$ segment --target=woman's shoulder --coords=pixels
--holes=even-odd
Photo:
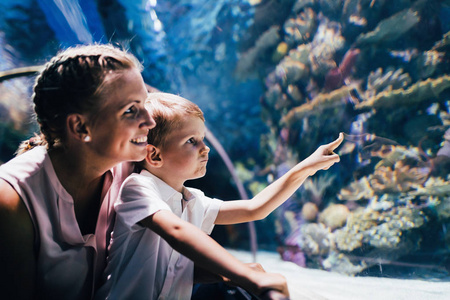
[[[0,216],[2,211],[3,212],[7,211],[11,212],[20,210],[21,205],[21,201],[20,197],[13,187],[6,181],[1,179],[0,180]]]
[[[40,146],[32,149],[13,158],[0,166],[0,178],[6,179],[11,178],[23,178],[31,176],[43,168],[44,163],[48,156],[47,150],[44,146]]]

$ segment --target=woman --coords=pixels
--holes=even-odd
[[[1,287],[0,298],[5,299],[90,299],[104,267],[105,254],[111,223],[111,209],[123,179],[131,173],[131,165],[123,162],[140,161],[146,156],[146,134],[155,124],[144,107],[147,91],[140,72],[141,66],[134,56],[111,46],[103,45],[91,45],[71,48],[59,54],[50,61],[36,80],[33,97],[36,116],[47,145],[34,148],[18,156],[0,167],[0,277]]]

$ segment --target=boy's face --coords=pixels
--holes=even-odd
[[[179,127],[168,134],[164,148],[160,150],[163,161],[162,172],[163,170],[164,181],[173,187],[179,187],[183,185],[186,180],[199,178],[204,176],[206,172],[206,167],[208,160],[208,155],[210,148],[204,143],[204,139],[206,132],[206,128],[204,123],[200,118],[193,116],[187,116],[182,119]]]

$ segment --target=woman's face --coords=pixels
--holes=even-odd
[[[101,99],[102,103],[95,122],[91,127],[91,140],[89,143],[97,157],[105,162],[113,163],[117,163],[125,161],[139,161],[144,159],[146,155],[147,135],[148,130],[154,127],[155,123],[149,114],[144,105],[147,95],[147,90],[141,75],[137,69],[130,69],[125,71],[116,78],[112,79],[107,76],[117,76],[117,74],[107,75],[106,80],[110,79],[110,81],[104,89]]]

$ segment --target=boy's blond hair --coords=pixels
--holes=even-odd
[[[186,99],[176,95],[167,93],[159,93],[150,93],[147,98],[146,103],[146,107],[157,124],[153,129],[149,130],[148,137],[148,143],[159,148],[164,148],[164,147],[168,134],[181,126],[182,117],[191,116],[200,118],[203,122],[205,121],[203,113],[199,107],[194,103]]]

